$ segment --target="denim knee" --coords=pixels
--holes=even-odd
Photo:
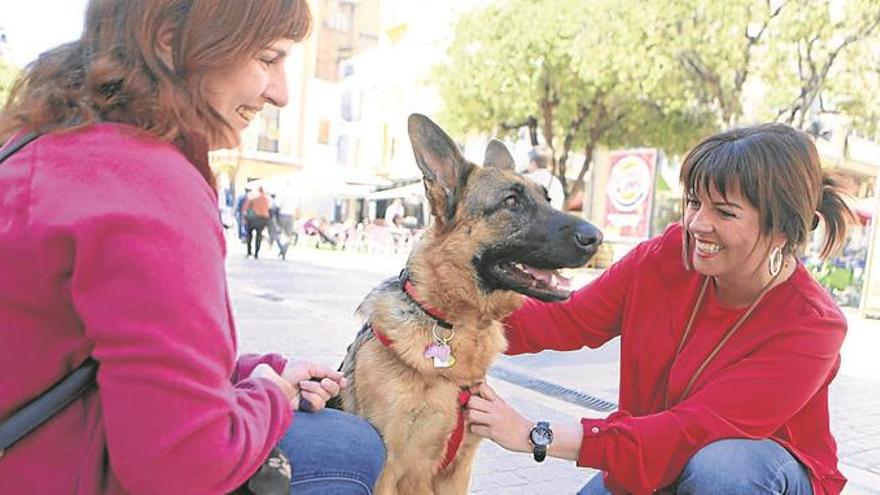
[[[296,414],[292,426],[280,445],[291,461],[293,473],[292,485],[297,493],[370,493],[380,474],[385,460],[385,449],[383,441],[376,430],[362,418],[336,410],[328,409],[317,413],[300,412]]]
[[[362,460],[364,468],[364,475],[369,479],[371,486],[374,486],[382,471],[386,457],[386,451],[384,442],[375,428],[366,421],[358,418],[357,426],[346,431],[345,445],[350,448],[350,456]]]
[[[781,446],[770,440],[727,439],[714,442],[702,448],[690,460],[682,472],[676,483],[676,494],[783,493],[792,494],[811,493],[809,478],[805,470],[793,456]]]
[[[611,492],[606,487],[604,483],[604,473],[600,470],[589,480],[587,484],[578,491],[576,495],[611,495]]]

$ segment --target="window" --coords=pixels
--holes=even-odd
[[[319,124],[318,141],[321,144],[329,144],[330,134],[330,122],[326,120],[321,120]]]
[[[260,130],[258,137],[257,150],[277,153],[279,149],[279,128],[280,112],[279,108],[272,106],[268,106],[261,111],[259,116]]]
[[[341,115],[343,119],[349,122],[353,120],[352,101],[352,90],[345,90],[342,95],[341,108]]]
[[[349,28],[349,17],[347,13],[341,12],[336,12],[331,14],[324,24],[328,28],[342,32],[347,32]]]
[[[338,138],[337,145],[337,163],[341,165],[347,165],[349,160],[350,137],[346,135],[343,135]]]
[[[343,92],[341,100],[341,115],[343,119],[350,122],[355,121],[359,121],[361,118],[361,110],[362,96],[359,92],[348,89]]]

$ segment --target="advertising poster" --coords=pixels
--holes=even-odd
[[[606,206],[603,230],[621,238],[634,238],[643,239],[648,237],[657,157],[657,149],[638,149],[615,151],[610,154],[610,166],[606,189]]]
[[[871,232],[872,238],[869,244],[869,249],[867,255],[867,265],[864,280],[861,313],[866,316],[880,320],[880,198],[875,201],[875,208],[873,216]]]

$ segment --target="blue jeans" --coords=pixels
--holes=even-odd
[[[292,464],[291,492],[297,495],[324,494],[370,494],[382,470],[385,458],[385,447],[378,433],[368,422],[356,416],[333,409],[326,409],[316,413],[296,412],[292,425],[279,445]]]
[[[727,439],[714,442],[699,450],[690,460],[673,486],[677,495],[704,494],[708,495],[721,494],[745,494],[809,495],[813,493],[809,476],[805,467],[785,449],[772,440]],[[579,491],[579,495],[610,495],[604,484],[602,473],[596,475]]]

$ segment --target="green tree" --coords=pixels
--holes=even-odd
[[[569,195],[580,186],[597,144],[657,146],[674,153],[692,145],[696,137],[754,120],[779,120],[821,134],[812,117],[823,112],[845,113],[862,135],[876,136],[880,127],[880,99],[875,97],[880,87],[880,2],[869,0],[661,0],[648,2],[637,0],[500,0],[459,20],[446,62],[432,74],[444,102],[443,120],[455,132],[479,132],[512,135],[527,127],[533,143],[538,141],[538,132],[553,152],[553,167]],[[586,155],[576,180],[569,184],[567,172],[574,152]]]
[[[830,79],[820,97],[820,111],[827,113],[840,113],[850,117],[853,129],[862,136],[880,141],[880,99],[875,95],[880,95],[880,46],[862,43],[843,54],[843,67],[836,76]]]
[[[721,128],[735,127],[743,120],[782,121],[801,128],[810,127],[810,115],[823,112],[855,112],[851,117],[863,127],[870,128],[877,119],[871,104],[876,98],[868,91],[871,67],[866,65],[866,49],[878,42],[877,32],[880,27],[880,4],[875,0],[729,0],[722,2],[703,0],[669,0],[643,5],[640,15],[653,27],[646,43],[653,48],[657,59],[678,64],[683,72],[682,82],[689,92],[716,115],[717,123]],[[754,109],[745,108],[750,101]]]
[[[761,49],[773,26],[787,6],[782,2],[751,0],[726,0],[722,2],[706,0],[669,0],[649,3],[639,8],[637,1],[628,7],[653,20],[647,42],[656,58],[681,70],[679,82],[688,94],[713,113],[718,127],[727,128],[738,125],[743,116],[743,97],[747,84],[754,75]]]
[[[763,77],[771,81],[767,97],[768,107],[776,113],[771,117],[801,128],[807,128],[811,123],[811,117],[819,113],[849,111],[855,119],[870,127],[877,117],[869,102],[876,100],[876,93],[872,93],[854,83],[858,80],[869,85],[871,72],[876,73],[876,66],[865,65],[865,60],[876,62],[877,57],[871,55],[870,47],[880,42],[880,4],[875,0],[788,0],[789,5],[776,32],[769,40],[767,66]]]
[[[435,70],[433,78],[445,103],[441,120],[454,132],[463,133],[474,131],[510,136],[528,127],[534,145],[539,131],[552,153],[554,173],[562,180],[567,196],[581,188],[595,148],[599,143],[617,144],[662,145],[666,148],[684,147],[694,134],[704,131],[710,122],[705,111],[687,105],[685,94],[667,84],[669,67],[639,63],[647,54],[636,52],[644,33],[617,18],[616,1],[549,0],[545,1],[508,0],[496,3],[461,18],[456,26],[454,39],[448,51],[449,61]],[[571,155],[581,150],[585,157],[574,182],[569,181],[567,172]],[[616,41],[630,39],[633,43]]]
[[[19,73],[19,69],[0,56],[0,109],[4,106],[10,91]]]

